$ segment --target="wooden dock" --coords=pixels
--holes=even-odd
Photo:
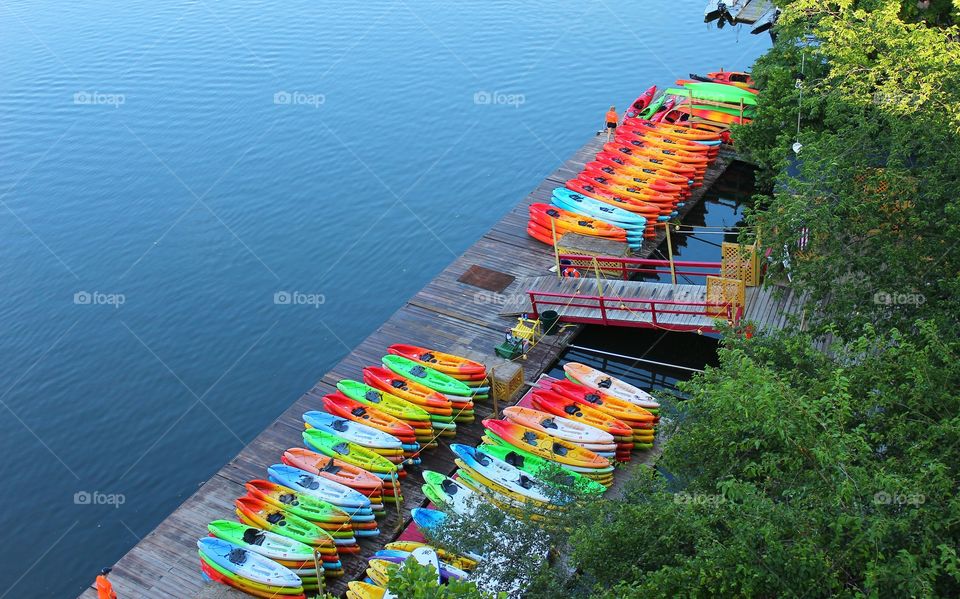
[[[266,467],[279,462],[285,449],[301,446],[302,412],[321,408],[320,397],[335,390],[334,383],[343,378],[359,379],[364,366],[378,364],[388,345],[402,342],[441,349],[463,346],[489,356],[516,319],[499,315],[503,294],[490,289],[514,279],[544,275],[553,263],[553,249],[530,238],[526,233],[527,207],[533,202],[548,202],[553,189],[576,175],[599,149],[603,138],[592,138],[464,253],[439,274],[293,404],[247,446],[116,563],[111,578],[118,596],[173,599],[197,597],[204,585],[201,579],[195,541],[205,534],[208,521],[234,517],[234,499],[245,494],[244,483],[250,479],[266,477]],[[381,536],[360,541],[362,553],[344,558],[345,577],[328,581],[328,591],[340,595],[349,581],[361,576],[368,556],[392,539],[409,518],[409,509],[422,505],[420,468],[450,473],[455,469],[446,441],[441,440],[438,448],[424,452],[421,467],[412,469],[402,486],[405,499],[400,517],[393,509],[380,523]],[[522,363],[526,381],[534,380],[550,367],[580,328],[575,326],[537,344]],[[458,426],[457,443],[478,444],[482,429],[479,421],[493,413],[489,399],[477,403],[475,424]],[[728,147],[710,169],[703,185],[681,210],[681,216],[691,209],[735,157]],[[663,238],[645,244],[643,255],[651,254]],[[97,593],[90,587],[79,597],[93,599]]]

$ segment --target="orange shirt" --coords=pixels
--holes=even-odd
[[[616,110],[609,110],[606,114],[606,122],[611,123],[618,123],[619,119]]]
[[[96,587],[98,594],[98,599],[117,599],[117,594],[113,591],[111,582],[103,575],[98,575],[96,579]]]

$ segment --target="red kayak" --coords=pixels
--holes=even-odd
[[[388,353],[398,355],[419,363],[425,366],[446,374],[485,374],[486,368],[483,364],[455,355],[411,345],[395,344],[388,347]]]
[[[654,85],[648,89],[638,97],[626,112],[626,117],[629,118],[637,116],[641,112],[650,104],[658,88]]]

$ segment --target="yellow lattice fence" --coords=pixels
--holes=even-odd
[[[755,286],[759,285],[760,272],[757,248],[756,244],[746,246],[735,243],[723,242],[721,250],[721,277],[727,279],[739,279],[747,286]]]
[[[743,279],[708,276],[706,280],[706,302],[710,304],[719,304],[707,307],[706,311],[708,316],[725,318],[736,314],[736,308],[745,306],[745,285]]]

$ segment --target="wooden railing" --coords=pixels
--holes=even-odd
[[[706,302],[612,297],[536,291],[530,290],[529,295],[533,314],[538,317],[542,310],[553,310],[558,312],[561,321],[568,322],[667,329],[681,331],[713,331],[718,330],[712,325],[713,319],[725,319],[731,323],[737,323],[743,315],[743,306]],[[599,315],[574,316],[563,312],[579,308],[597,310]],[[682,316],[700,317],[705,320],[699,322],[678,322]],[[641,318],[633,318],[639,314]]]

